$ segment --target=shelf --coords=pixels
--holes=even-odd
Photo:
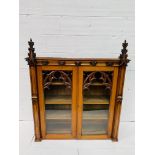
[[[50,119],[63,120],[67,120],[65,119],[71,120],[71,116],[72,118],[71,114],[71,110],[46,110],[46,118],[47,120]]]
[[[109,104],[110,102],[110,101],[107,96],[84,96],[83,103],[86,104]]]
[[[89,85],[91,86],[103,86],[106,85],[100,82],[94,82]]]
[[[92,120],[87,121],[89,120],[85,120],[83,121],[82,130],[82,135],[92,135],[105,134],[107,133],[108,123],[108,121],[101,120],[97,121],[99,120],[95,121],[90,121]]]
[[[72,101],[71,96],[67,96],[64,95],[60,96],[46,96],[45,99],[45,104],[72,104]],[[110,100],[109,101],[108,97],[98,96],[85,96],[83,100],[83,103],[86,104],[109,104]]]
[[[49,134],[67,134],[71,133],[71,127],[72,129],[71,125],[71,121],[63,120],[58,120],[60,121],[56,120],[47,120],[46,123],[46,132]]]
[[[108,118],[108,110],[92,110],[90,111],[83,111],[83,119],[86,120],[103,120],[103,119],[107,120]]]
[[[46,96],[45,99],[45,104],[72,104],[72,101],[71,96],[66,95],[68,96],[63,95],[61,96]]]
[[[60,85],[65,85],[64,82],[52,82],[51,85],[57,85],[62,86]]]
[[[46,120],[71,120],[72,117],[71,110],[46,110]],[[108,110],[93,110],[89,111],[83,111],[83,120],[107,120],[108,118]]]

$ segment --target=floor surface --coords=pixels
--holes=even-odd
[[[133,122],[120,122],[119,141],[117,142],[113,142],[110,140],[44,140],[40,142],[34,142],[33,123],[32,121],[20,121],[20,155],[134,155],[134,127],[135,123]]]

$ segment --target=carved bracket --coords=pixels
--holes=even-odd
[[[34,47],[33,49],[34,43],[31,38],[29,42],[28,41],[29,46],[28,51],[29,49],[28,57],[24,59],[28,62],[29,67],[30,66],[35,66],[36,64],[36,53],[34,53],[35,49]]]
[[[97,62],[96,61],[92,61],[89,63],[93,66],[96,66]]]
[[[37,96],[32,96],[32,104],[36,104],[38,101],[38,100]]]
[[[121,104],[123,99],[122,96],[117,96],[116,101],[116,103]]]
[[[47,61],[41,61],[42,65],[46,65],[45,66],[49,64],[49,62]]]
[[[76,61],[75,64],[76,66],[80,66],[81,64],[81,62],[80,61]]]
[[[112,62],[106,62],[106,66],[113,66],[114,63]]]
[[[60,61],[58,63],[60,66],[64,66],[65,65],[65,61]]]
[[[111,92],[112,86],[112,75],[111,73],[113,72],[105,72],[102,71],[98,72],[92,72],[86,75],[85,79],[84,80],[83,89],[89,89],[89,86],[93,84],[94,81],[100,81],[100,84],[104,86],[106,88],[104,89],[109,89]]]
[[[52,71],[48,73],[43,73],[44,77],[44,89],[50,89],[50,86],[54,84],[54,80],[55,81],[57,80],[62,82],[66,87],[71,89],[72,81],[70,76],[69,73],[67,73],[63,71]]]
[[[128,50],[126,49],[128,45],[128,42],[127,44],[126,39],[123,44],[122,42],[123,49],[120,51],[122,52],[119,57],[120,61],[120,66],[127,66],[127,64],[128,64],[130,60],[128,58],[128,53],[127,55]]]

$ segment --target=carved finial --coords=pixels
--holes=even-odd
[[[34,43],[30,37],[30,41],[28,41],[29,46],[28,50],[29,50],[28,56],[29,57],[25,58],[28,63],[28,65],[33,66],[35,66],[36,62],[35,57],[36,59],[36,53],[34,53],[35,49],[34,47],[33,49]]]
[[[35,49],[33,48],[34,44],[34,43],[30,37],[30,41],[28,41],[29,46],[28,50],[31,51],[33,51],[33,53]]]
[[[128,57],[127,51],[128,52],[127,48],[128,44],[126,41],[126,39],[123,44],[122,42],[123,49],[120,51],[122,52],[119,57],[120,59],[120,66],[127,66],[127,65],[130,60],[126,57]]]

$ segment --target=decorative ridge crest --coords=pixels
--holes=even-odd
[[[36,62],[36,53],[34,53],[35,49],[34,47],[33,49],[34,43],[30,37],[30,41],[28,41],[29,46],[28,51],[29,49],[28,57],[24,59],[28,62],[29,67],[30,66],[35,66]]]
[[[122,52],[119,57],[120,61],[120,66],[127,66],[127,64],[128,64],[130,60],[128,58],[128,53],[127,55],[128,50],[127,49],[128,44],[125,39],[124,43],[122,43],[123,50],[122,48],[121,52]]]

